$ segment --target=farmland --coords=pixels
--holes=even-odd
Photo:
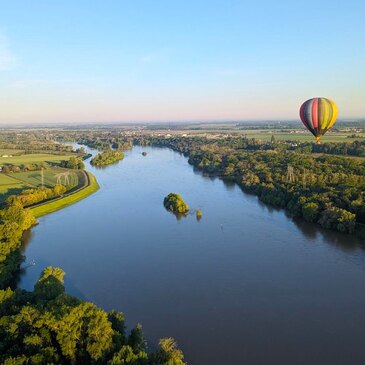
[[[274,136],[277,141],[308,142],[315,142],[313,135],[310,132],[299,129],[295,129],[286,131],[278,129],[250,129],[240,130],[234,129],[230,130],[216,129],[208,129],[206,130],[189,130],[169,131],[169,135],[204,136],[210,138],[232,136],[245,136],[248,138],[253,138],[264,141],[269,141]],[[354,138],[354,132],[346,132],[330,131],[321,138],[322,143],[329,142],[347,142],[349,143],[358,140],[365,140],[365,133],[356,133]],[[166,131],[154,131],[154,135],[166,135]]]
[[[43,162],[50,163],[58,163],[64,160],[68,160],[73,154],[62,154],[60,155],[43,153],[29,154],[15,154],[15,151],[10,154],[9,150],[4,150],[0,150],[0,166],[6,164],[18,165],[34,163],[39,163]],[[9,157],[4,157],[5,154]],[[6,151],[6,153],[2,152]]]
[[[4,202],[9,195],[16,194],[25,189],[32,188],[36,188],[42,185],[41,171],[27,171],[23,172],[6,174],[2,173],[0,175],[0,203]],[[68,173],[67,179],[67,185],[64,177],[61,177],[59,182],[70,187],[77,187],[84,184],[84,175],[81,171],[65,169],[56,167],[51,167],[43,171],[44,187],[54,187],[57,182],[58,174],[66,172]]]
[[[91,173],[87,172],[89,178],[89,182],[85,182],[84,188],[81,188],[73,193],[64,197],[57,199],[51,201],[43,204],[38,205],[31,209],[35,217],[39,217],[53,212],[61,209],[67,206],[75,203],[83,199],[97,191],[99,189],[99,185],[94,177]]]
[[[4,174],[0,174],[0,203],[4,201],[7,197],[7,196],[18,193],[22,190],[29,187],[29,185],[24,182],[12,177]]]
[[[279,141],[308,142],[314,142],[314,136],[308,132],[280,132],[276,130],[271,131],[264,131],[260,132],[254,131],[244,131],[247,133],[240,133],[245,134],[249,138],[253,138],[260,139],[264,141],[269,141],[274,134],[275,139]],[[363,140],[365,137],[365,133],[358,134],[356,138],[349,138],[350,134],[337,132],[338,133],[328,133],[324,135],[321,139],[322,143],[329,142],[352,142],[356,140]]]
[[[72,187],[79,185],[79,172],[72,170],[63,169],[57,166],[57,164],[64,160],[68,160],[73,154],[56,154],[40,153],[26,154],[23,150],[17,149],[12,150],[8,149],[0,149],[0,166],[18,166],[30,164],[45,164],[46,167],[43,171],[43,185],[46,187],[53,187],[57,182],[57,174],[68,171],[68,185]],[[18,194],[24,189],[40,187],[42,184],[41,170],[37,169],[38,170],[31,171],[0,173],[0,204],[4,202],[9,195]],[[63,185],[65,182],[64,178],[60,181]]]

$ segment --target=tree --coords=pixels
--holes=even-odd
[[[356,222],[355,218],[356,218],[355,214],[349,212],[343,209],[335,207],[329,207],[321,213],[320,220],[319,218],[319,223],[325,228],[333,229],[337,230],[341,232],[347,232],[351,233],[354,231]]]
[[[59,268],[48,267],[43,270],[40,278],[35,285],[34,293],[38,298],[40,300],[51,300],[64,293],[65,289],[63,279],[65,272]]]
[[[128,340],[128,344],[135,349],[139,351],[145,351],[146,347],[146,341],[145,341],[142,329],[142,325],[141,324],[137,324],[132,330],[131,332]]]
[[[188,205],[187,205],[179,194],[173,193],[169,193],[164,199],[164,204],[165,208],[175,213],[187,213],[189,209]]]
[[[306,203],[302,208],[302,212],[304,219],[305,219],[310,222],[311,222],[315,221],[318,215],[318,211],[319,207],[318,204],[317,204],[313,202],[308,202],[310,203]]]
[[[164,338],[159,341],[159,349],[154,356],[153,360],[154,360],[156,364],[171,365],[186,365],[182,351],[178,348],[176,343],[173,338]]]
[[[61,166],[71,169],[84,169],[85,166],[83,162],[80,158],[73,156],[72,155],[68,161],[63,161],[61,164]]]

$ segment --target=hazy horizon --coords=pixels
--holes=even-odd
[[[307,1],[305,9],[317,9],[307,13],[301,3],[264,1],[256,4],[239,1],[186,1],[182,3],[160,1],[151,3],[147,1],[127,2],[108,1],[101,3],[85,1],[73,2],[69,0],[57,3],[40,0],[30,2],[24,1],[3,2],[0,21],[0,124],[81,124],[203,122],[299,120],[298,110],[302,102],[312,97],[322,96],[335,100],[339,109],[339,119],[363,119],[365,115],[363,103],[364,97],[365,71],[363,67],[365,56],[365,25],[362,20],[365,4],[358,1],[351,1],[335,5],[328,1]]]

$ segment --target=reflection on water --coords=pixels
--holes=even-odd
[[[114,308],[125,312],[129,327],[141,321],[148,339],[155,343],[157,339],[166,336],[173,336],[182,348],[190,365],[265,364],[359,364],[365,361],[363,342],[365,335],[365,253],[360,240],[354,237],[324,230],[315,225],[288,217],[285,212],[263,204],[254,196],[243,193],[237,186],[219,179],[207,177],[192,168],[185,157],[170,150],[150,147],[137,147],[127,152],[124,161],[101,170],[87,166],[97,177],[101,188],[97,193],[74,205],[40,219],[40,224],[32,230],[24,244],[27,257],[36,260],[37,265],[26,270],[20,285],[25,288],[32,288],[43,267],[51,265],[61,267],[67,272],[66,285],[68,291],[82,298],[90,300],[107,310]],[[190,207],[192,212],[179,221],[163,207],[163,198],[170,192],[179,192]],[[201,209],[205,217],[197,222],[195,209]],[[142,156],[144,150],[149,158]]]

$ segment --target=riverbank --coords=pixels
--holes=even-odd
[[[365,305],[365,276],[361,265],[365,260],[365,251],[356,237],[324,229],[301,219],[292,220],[285,212],[261,203],[255,196],[244,193],[237,185],[214,179],[193,168],[183,155],[166,148],[143,147],[135,146],[120,165],[112,165],[105,169],[86,168],[96,176],[101,187],[99,191],[82,202],[40,219],[24,247],[28,262],[35,259],[36,265],[27,269],[18,287],[31,291],[45,266],[63,267],[67,271],[66,292],[81,298],[87,298],[107,310],[114,308],[125,313],[130,327],[139,322],[143,324],[145,336],[153,345],[165,334],[174,337],[183,350],[188,364],[240,364],[243,357],[250,363],[275,363],[288,364],[287,357],[294,358],[303,363],[309,359],[317,358],[317,363],[337,365],[346,363],[345,354],[351,353],[357,363],[362,363],[364,356],[360,341],[365,335],[365,320],[361,314]],[[192,213],[197,207],[203,211],[203,218],[198,222],[194,213],[178,220],[163,207],[162,200],[170,191],[178,191],[190,206]],[[335,344],[333,352],[323,352],[324,340]],[[229,335],[223,336],[226,328],[230,328]],[[265,353],[259,352],[265,342]],[[248,344],[243,354],[242,343]],[[147,151],[147,158],[140,154]],[[354,291],[358,296],[354,302]],[[288,356],[288,343],[291,350]]]
[[[86,175],[86,184],[81,188],[63,196],[52,200],[47,202],[41,203],[31,208],[33,214],[37,218],[56,211],[64,208],[69,205],[73,204],[85,198],[90,195],[99,190],[99,185],[94,175],[89,172],[84,171]]]

